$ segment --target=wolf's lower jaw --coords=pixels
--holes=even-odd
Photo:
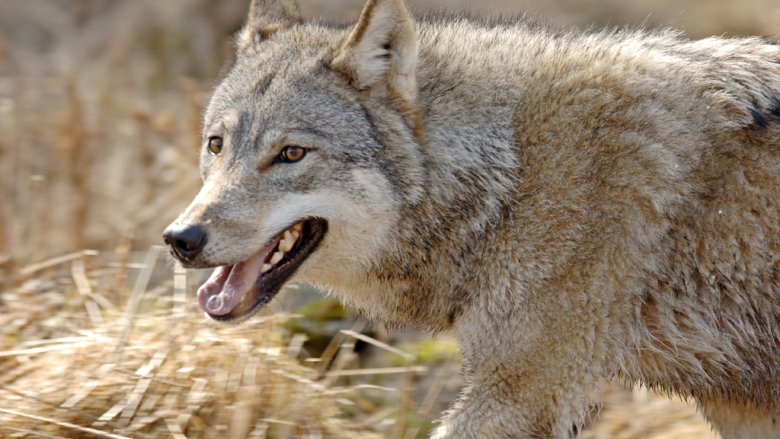
[[[198,289],[198,298],[201,309],[214,320],[225,321],[243,320],[250,317],[274,298],[284,284],[295,272],[309,255],[315,251],[327,232],[327,222],[321,219],[313,218],[300,221],[279,234],[257,253],[239,264],[217,267],[207,281]]]

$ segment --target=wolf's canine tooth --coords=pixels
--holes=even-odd
[[[263,265],[261,269],[261,273],[265,273],[269,271],[273,268],[273,265],[271,264],[263,264]]]
[[[288,252],[292,249],[294,241],[282,240],[279,244],[279,250],[284,253]]]
[[[280,251],[276,251],[273,255],[270,260],[270,264],[274,265],[278,264],[283,258],[284,257],[284,253]]]
[[[289,229],[284,232],[283,238],[279,244],[279,250],[286,253],[290,251],[295,243],[295,239]]]

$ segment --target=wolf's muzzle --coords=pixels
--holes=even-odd
[[[163,234],[164,241],[170,248],[175,256],[183,262],[190,261],[195,258],[201,253],[207,242],[207,236],[205,230],[201,227],[197,225],[187,224],[180,224],[176,222],[167,227]]]

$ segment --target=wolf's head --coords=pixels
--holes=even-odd
[[[350,30],[303,22],[293,0],[253,0],[246,27],[239,33],[237,61],[213,94],[205,114],[201,152],[202,189],[182,215],[165,230],[164,237],[174,256],[188,267],[217,268],[198,293],[201,308],[215,320],[244,319],[272,299],[291,277],[333,285],[361,276],[379,254],[393,245],[390,238],[401,205],[418,202],[423,187],[422,159],[419,148],[421,133],[416,107],[416,78],[417,44],[413,20],[403,0],[369,0],[357,24]]]

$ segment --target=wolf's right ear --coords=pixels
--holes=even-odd
[[[240,32],[238,38],[238,46],[239,50],[243,50],[255,43],[263,40],[269,37],[274,33],[282,29],[287,28],[302,21],[302,16],[296,0],[252,0],[246,25]]]
[[[345,75],[356,88],[364,90],[379,86],[388,87],[392,93],[410,103],[415,102],[417,93],[416,73],[417,61],[417,37],[413,18],[411,13],[403,0],[368,0],[359,20],[348,37],[338,49],[331,63],[333,69]]]

